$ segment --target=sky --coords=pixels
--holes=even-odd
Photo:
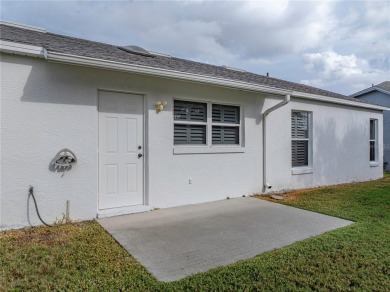
[[[166,1],[1,1],[0,2],[0,19],[45,28],[47,31],[117,45],[137,45],[151,51],[162,52],[178,57],[218,65],[229,66],[264,75],[268,73],[273,77],[305,84],[348,95],[390,79],[390,1],[352,1],[346,0],[320,1]]]

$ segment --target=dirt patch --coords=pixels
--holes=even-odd
[[[10,236],[15,243],[16,244],[21,246],[29,244],[39,244],[51,246],[56,245],[64,245],[67,241],[68,236],[69,232],[54,232],[50,230],[45,229],[38,232],[27,230],[23,231],[19,236]]]
[[[57,245],[64,245],[68,242],[69,236],[73,233],[75,228],[79,224],[72,224],[72,226],[69,225],[69,228],[60,228],[56,226],[51,228],[47,227],[29,228],[18,230],[5,231],[0,233],[0,240],[10,240],[14,242],[17,246],[23,246],[29,244],[41,244],[50,246]]]
[[[376,180],[364,182],[357,182],[341,184],[329,186],[324,186],[320,187],[289,191],[282,193],[274,193],[285,198],[282,200],[276,200],[270,196],[274,194],[267,194],[255,195],[254,197],[265,200],[275,202],[296,202],[300,200],[307,195],[313,194],[314,191],[322,191],[326,190],[330,192],[336,190],[340,191],[340,190],[349,188],[353,187],[357,184],[364,184],[372,182],[376,182],[380,183],[384,181],[390,181],[390,177],[389,174],[385,173],[384,178]]]
[[[301,190],[291,191],[283,193],[279,193],[278,195],[284,197],[284,199],[282,200],[273,199],[271,196],[272,196],[272,194],[260,195],[255,195],[254,197],[265,200],[275,202],[294,202],[299,201],[302,197],[303,196],[307,195],[312,191],[316,189],[314,188],[310,188],[312,189],[307,189]]]

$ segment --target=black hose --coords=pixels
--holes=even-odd
[[[43,224],[49,227],[52,227],[52,225],[48,224],[41,218],[38,208],[37,203],[35,197],[33,193],[33,187],[30,187],[29,190],[29,195],[31,195],[33,199],[37,215],[38,215],[38,217]]]

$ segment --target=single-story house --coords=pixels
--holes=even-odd
[[[390,81],[386,81],[379,84],[355,93],[350,96],[356,98],[360,100],[388,107],[390,107]],[[385,111],[383,118],[383,124],[384,142],[383,146],[384,148],[384,160],[385,168],[390,172],[390,111]]]
[[[223,66],[210,65],[147,51],[135,46],[120,47],[51,33],[39,28],[2,22],[0,26],[1,32],[1,172],[0,229],[9,229],[40,224],[28,191],[32,185],[42,218],[49,223],[68,215],[71,220],[85,220],[100,217],[147,211],[152,209],[205,202],[254,194],[378,179],[383,176],[383,111],[385,107],[362,102],[350,97],[316,88]]]

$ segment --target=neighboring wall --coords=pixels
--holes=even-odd
[[[145,129],[146,143],[145,163],[147,204],[158,208],[203,202],[258,193],[262,192],[262,143],[261,112],[282,100],[282,96],[278,97],[191,83],[175,81],[97,69],[51,63],[46,60],[1,54],[1,149],[0,228],[7,229],[39,224],[32,202],[27,195],[29,185],[33,185],[42,217],[49,222],[60,220],[65,212],[66,201],[70,199],[70,218],[76,220],[94,219],[97,213],[98,173],[98,114],[97,105],[98,89],[144,94],[147,111]],[[324,104],[294,99],[289,105],[269,114],[268,161],[269,179],[275,191],[280,190],[379,178],[382,174],[381,167],[369,167],[368,156],[368,118],[378,118],[382,122],[380,112],[359,110],[351,107],[328,106]],[[238,104],[242,107],[244,115],[243,121],[245,146],[242,153],[194,154],[173,154],[173,98]],[[313,110],[314,130],[314,173],[291,176],[291,136],[290,127],[291,109]],[[57,152],[66,147],[74,151],[78,159],[78,164],[63,176],[51,169],[50,162]],[[163,112],[156,113],[154,106],[156,102],[164,100],[168,102]]]
[[[384,147],[384,161],[387,162],[387,168],[390,172],[390,111],[386,111],[385,110],[383,119]],[[390,107],[390,95],[382,92],[376,91],[372,91],[374,92],[367,93],[363,95],[358,97],[358,99],[376,104],[385,106]]]

